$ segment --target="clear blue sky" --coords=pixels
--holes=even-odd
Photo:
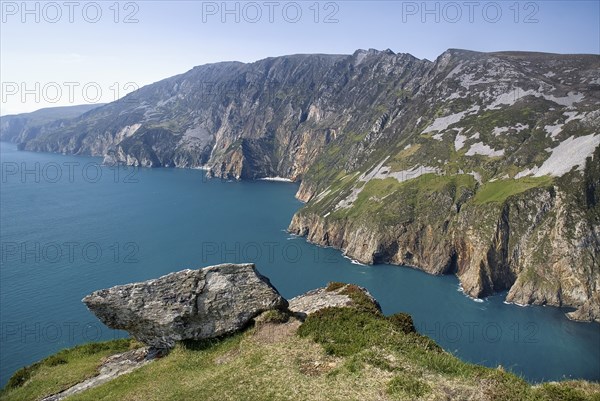
[[[390,49],[433,60],[448,48],[461,48],[480,51],[521,50],[566,53],[600,53],[600,1],[429,1],[332,1],[283,1],[229,2],[224,6],[234,12],[224,13],[223,2],[183,1],[144,1],[120,2],[116,8],[113,1],[79,1],[71,8],[59,0],[54,3],[29,1],[24,9],[21,1],[2,1],[2,20],[0,30],[0,80],[2,84],[1,115],[30,111],[43,107],[115,100],[127,91],[188,70],[196,65],[225,60],[254,61],[265,57],[297,53],[351,53],[360,48]],[[102,12],[98,17],[96,3]],[[125,23],[127,15],[132,22]]]

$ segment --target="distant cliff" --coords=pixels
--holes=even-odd
[[[42,126],[36,134],[17,137],[21,149],[104,156],[106,161],[143,166],[206,167],[212,176],[241,179],[277,176],[302,181],[297,197],[308,204],[295,215],[289,229],[317,243],[334,246],[362,262],[406,264],[434,274],[457,273],[466,294],[477,297],[508,289],[507,301],[575,307],[572,319],[600,321],[600,213],[598,203],[600,124],[600,82],[598,75],[599,55],[566,55],[520,52],[484,53],[450,49],[433,62],[390,51],[360,50],[351,55],[299,55],[270,58],[249,64],[230,62],[205,65],[145,87],[74,119]]]
[[[64,120],[69,120],[80,116],[93,109],[105,105],[101,103],[90,104],[70,106],[45,108],[32,112],[13,115],[8,115],[0,117],[0,140],[10,142],[21,143],[29,140],[50,130],[60,129]]]

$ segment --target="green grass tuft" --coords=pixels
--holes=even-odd
[[[430,386],[422,381],[414,377],[403,375],[396,375],[388,384],[387,393],[396,399],[414,399],[417,397],[422,397],[431,391]]]
[[[337,282],[331,282],[327,284],[326,291],[331,292],[335,291],[340,289],[346,285],[345,283]]]
[[[263,313],[255,319],[255,320],[258,325],[268,323],[279,324],[288,322],[291,316],[290,312],[278,310],[270,310]]]
[[[397,313],[392,315],[387,318],[394,326],[400,330],[405,333],[412,333],[416,332],[416,331],[412,317],[408,314],[404,313]]]
[[[372,346],[378,345],[381,341],[383,333],[391,332],[391,326],[385,320],[374,318],[375,314],[351,308],[342,307],[340,308],[326,308],[309,315],[297,332],[302,337],[309,337],[322,345],[328,354],[336,356],[347,356],[352,355]]]

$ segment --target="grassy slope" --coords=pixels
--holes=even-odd
[[[132,373],[75,396],[69,400],[233,400],[237,401],[278,400],[394,400],[398,399],[525,400],[600,400],[600,384],[584,382],[565,382],[532,387],[523,380],[500,369],[490,369],[466,363],[445,352],[430,339],[412,332],[405,316],[385,317],[368,307],[352,308],[329,308],[310,316],[302,325],[294,319],[284,323],[275,319],[228,338],[208,342],[180,344],[168,355]],[[81,347],[60,353],[69,362],[36,370],[21,387],[3,392],[1,400],[32,400],[51,393],[73,382],[73,376],[86,377],[90,372],[79,371],[83,359],[88,367],[100,363],[108,348],[121,350],[131,346],[127,341],[106,342],[93,353],[81,352]]]
[[[527,192],[542,187],[551,187],[554,181],[551,177],[512,179],[494,181],[479,185],[471,175],[463,174],[440,176],[432,174],[425,174],[417,178],[400,183],[394,178],[374,179],[365,184],[350,208],[336,208],[337,203],[350,191],[344,188],[354,181],[351,175],[339,181],[339,187],[333,189],[320,199],[314,199],[297,213],[315,214],[324,217],[328,212],[327,219],[347,221],[364,225],[376,230],[401,224],[418,226],[424,224],[440,228],[435,234],[441,238],[445,235],[441,228],[449,221],[451,227],[458,222],[458,207],[465,211],[470,210],[476,218],[470,221],[478,228],[477,232],[482,239],[490,239],[503,206],[511,197],[526,198]]]
[[[102,359],[108,356],[125,351],[132,348],[141,346],[140,344],[130,339],[121,339],[107,342],[87,344],[61,351],[37,363],[21,369],[14,374],[0,394],[0,400],[35,400],[47,395],[53,394],[64,390],[88,378],[96,375],[97,369]]]
[[[552,184],[552,178],[548,176],[541,177],[527,177],[516,180],[512,179],[494,181],[486,183],[477,193],[474,199],[476,203],[482,203],[493,202],[502,203],[510,196],[524,192],[530,189],[542,186],[548,186]]]

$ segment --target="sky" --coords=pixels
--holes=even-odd
[[[387,49],[433,60],[450,47],[481,51],[521,50],[561,53],[585,53],[600,54],[600,1],[269,1],[224,2],[220,1],[37,1],[27,2],[2,0],[0,28],[0,115],[28,112],[47,107],[114,101],[137,88],[186,71],[197,65],[232,60],[251,62],[267,57],[300,53],[321,53],[350,54],[359,49]]]

